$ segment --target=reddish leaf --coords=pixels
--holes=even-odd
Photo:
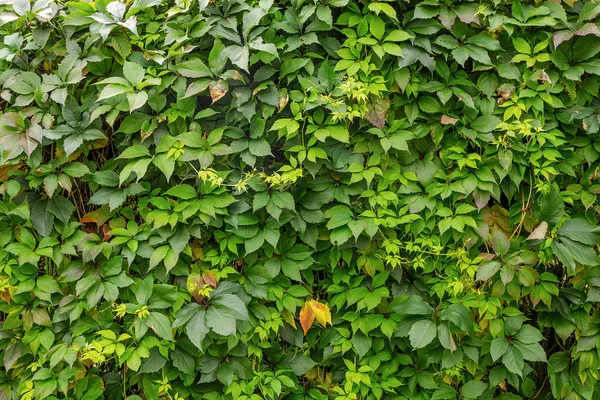
[[[216,278],[214,273],[211,271],[205,271],[203,274],[203,278],[205,283],[213,287],[214,288],[216,288],[217,284]]]
[[[455,125],[458,121],[458,119],[457,118],[453,118],[445,115],[442,115],[441,120],[441,124],[444,125]]]
[[[88,213],[84,215],[81,219],[81,223],[95,223],[99,226],[103,225],[111,216],[109,206],[104,206],[96,210]]]
[[[104,241],[107,241],[111,239],[112,235],[111,235],[107,232],[110,232],[111,228],[107,225],[103,225],[102,227],[102,231],[104,235]]]

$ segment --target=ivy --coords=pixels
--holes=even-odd
[[[411,399],[595,399],[600,397],[599,260],[600,1],[443,1],[103,0],[15,0],[0,4],[0,399],[179,399]]]

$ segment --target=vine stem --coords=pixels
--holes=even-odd
[[[527,202],[525,205],[524,195],[522,192],[522,203],[523,205],[521,211],[521,217],[519,222],[517,226],[510,236],[509,241],[516,235],[519,235],[526,215],[526,211],[529,209],[532,195],[533,187],[533,178],[530,172],[530,184],[528,197]]]

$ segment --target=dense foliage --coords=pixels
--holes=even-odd
[[[413,399],[600,399],[600,288],[598,206],[600,163],[600,1],[438,0],[209,0],[0,0],[0,394],[0,399]]]

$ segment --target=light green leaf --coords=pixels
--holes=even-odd
[[[171,196],[182,199],[187,200],[198,197],[198,193],[197,193],[195,188],[187,184],[183,184],[176,186],[172,187],[163,194]]]
[[[103,88],[98,97],[98,101],[106,99],[125,93],[129,93],[134,92],[132,88],[127,86],[112,84],[108,84]]]
[[[147,147],[140,145],[135,145],[127,148],[116,158],[121,159],[131,159],[148,156],[150,155],[150,153]]]
[[[126,61],[123,65],[123,73],[126,79],[136,88],[143,80],[145,75],[145,71],[143,67],[137,63],[133,62]]]

